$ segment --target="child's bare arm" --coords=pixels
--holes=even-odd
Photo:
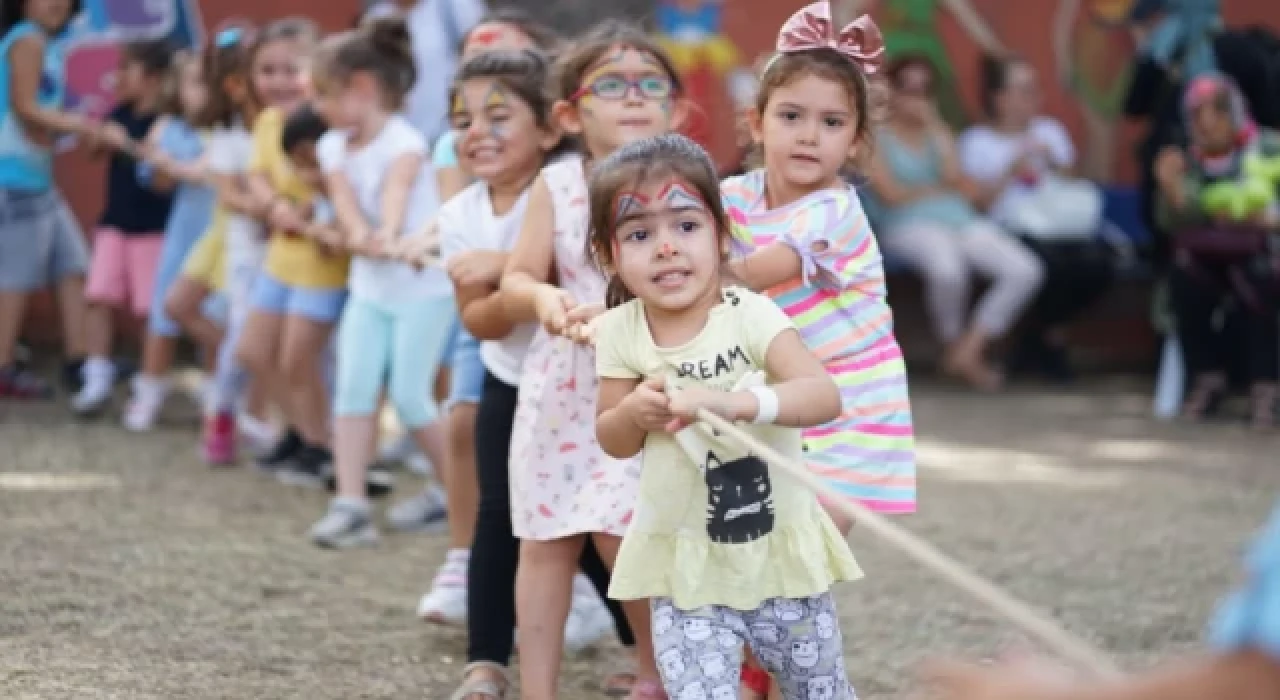
[[[508,318],[516,322],[538,320],[537,299],[539,288],[546,286],[551,277],[554,260],[553,243],[554,214],[550,191],[544,180],[540,176],[532,188],[523,225],[516,244],[508,258],[502,282]]]
[[[506,317],[501,291],[490,283],[463,285],[455,283],[455,293],[463,325],[471,335],[480,340],[499,340],[510,334],[514,326]]]
[[[378,235],[389,241],[397,240],[404,225],[410,197],[415,181],[421,176],[424,157],[417,153],[409,153],[397,157],[390,165],[384,177],[380,205],[380,223]]]
[[[730,262],[730,270],[745,286],[755,291],[763,291],[785,282],[799,278],[803,272],[803,262],[799,254],[791,247],[783,243],[774,243],[761,248],[742,258],[735,259]]]
[[[660,377],[644,383],[637,379],[601,378],[598,391],[596,436],[602,450],[613,458],[624,459],[633,457],[641,451],[651,427],[653,431],[662,430],[670,419],[670,414],[664,410],[668,400],[663,391],[663,383]]]

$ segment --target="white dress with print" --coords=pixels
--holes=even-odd
[[[530,345],[522,375],[510,453],[510,482],[513,531],[520,539],[551,540],[582,533],[603,533],[622,536],[631,520],[638,490],[640,459],[618,460],[603,453],[595,438],[597,383],[594,350],[551,335],[539,327]],[[555,272],[561,286],[580,303],[603,302],[607,282],[587,257],[588,200],[582,160],[574,156],[545,167],[541,173],[553,200]]]

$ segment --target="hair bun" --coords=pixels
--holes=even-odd
[[[372,45],[381,52],[399,57],[411,55],[411,35],[406,21],[400,17],[381,17],[371,21],[364,28]]]

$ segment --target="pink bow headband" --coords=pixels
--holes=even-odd
[[[879,69],[885,49],[881,33],[872,19],[866,15],[860,16],[837,33],[831,17],[830,3],[825,1],[811,4],[794,13],[781,27],[776,44],[778,55],[827,48],[834,50],[845,56],[861,69],[865,75],[872,75]],[[770,65],[778,59],[776,55]]]

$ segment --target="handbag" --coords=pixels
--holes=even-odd
[[[1094,238],[1102,224],[1103,200],[1100,190],[1091,182],[1046,175],[1034,188],[1009,199],[1001,215],[1001,223],[1012,231],[1040,241],[1080,241]]]
[[[1267,252],[1268,248],[1268,237],[1265,231],[1256,227],[1225,225],[1210,225],[1203,228],[1191,229],[1175,234],[1173,238],[1175,250],[1187,254],[1196,259],[1206,261],[1229,261],[1247,258]]]

